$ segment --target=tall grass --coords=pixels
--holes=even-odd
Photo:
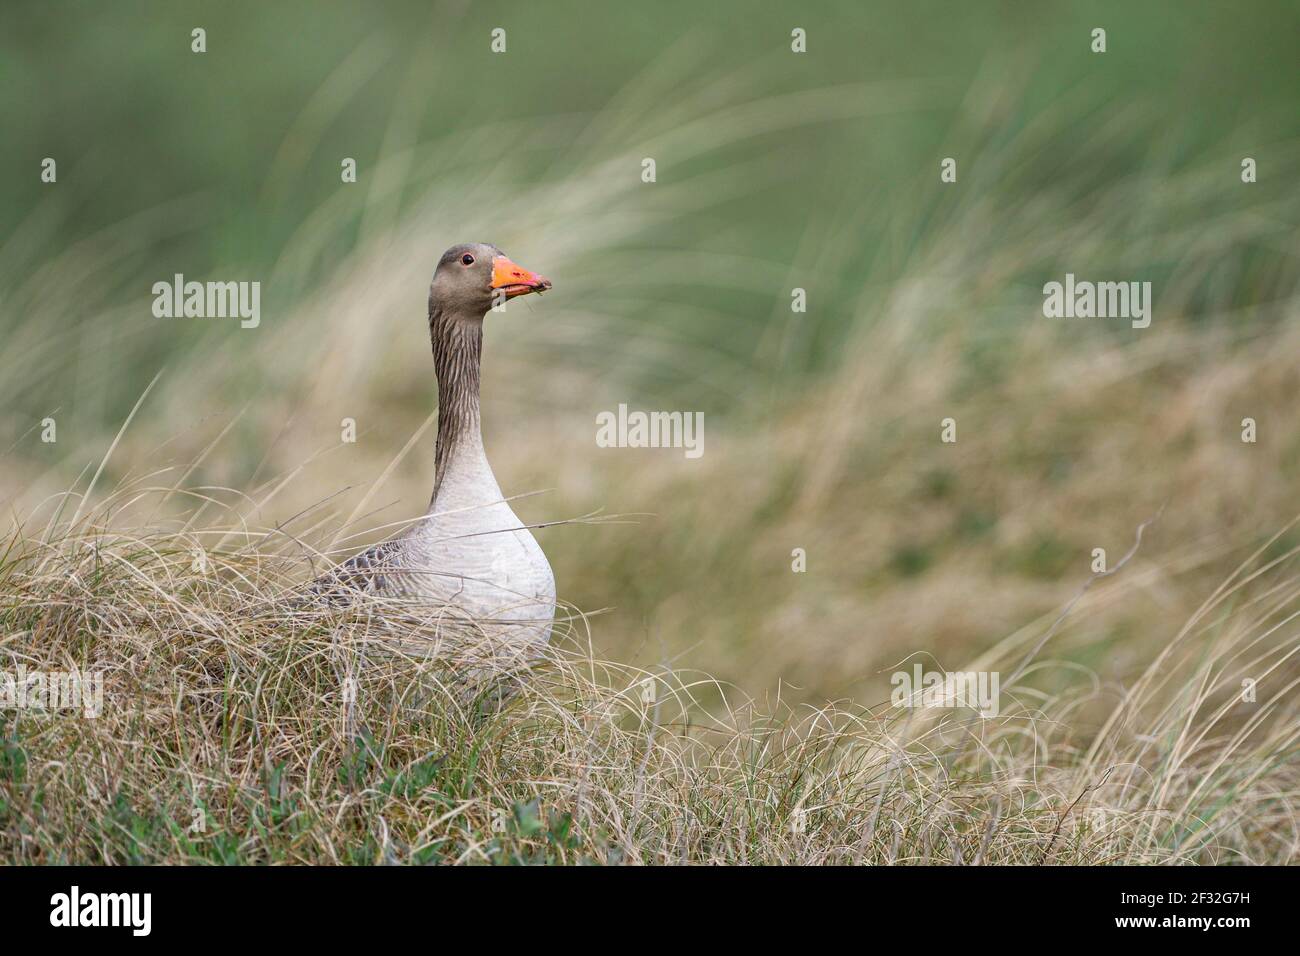
[[[21,528],[7,541],[0,567],[0,670],[103,672],[103,714],[5,710],[0,768],[0,855],[13,862],[113,863],[676,862],[775,863],[1281,863],[1296,854],[1297,640],[1300,598],[1296,548],[1269,560],[1271,541],[1249,553],[1181,628],[1169,627],[1158,655],[1130,682],[1103,685],[1039,651],[1056,625],[1027,626],[965,665],[1004,674],[1001,713],[990,718],[963,710],[754,701],[704,675],[665,666],[646,671],[594,657],[583,616],[569,615],[556,645],[504,708],[473,703],[454,687],[457,653],[411,653],[415,633],[435,638],[443,625],[435,617],[394,628],[395,609],[379,604],[327,615],[306,615],[281,603],[316,532],[195,521],[169,530],[129,523],[176,489],[120,488],[76,520],[57,507],[45,527]],[[1043,692],[1041,674],[1058,667],[1070,676],[1063,690]],[[700,696],[721,697],[722,707],[701,708]],[[212,502],[212,492],[180,492]]]
[[[274,92],[281,109],[215,109],[163,170],[153,125],[142,156],[131,142],[101,142],[80,164],[55,133],[98,129],[99,115],[72,115],[84,83],[47,119],[16,124],[60,157],[60,184],[24,198],[0,247],[0,496],[9,529],[0,585],[2,667],[102,667],[111,677],[110,711],[97,721],[4,712],[5,859],[181,860],[1285,861],[1294,858],[1293,558],[1300,449],[1300,271],[1294,241],[1300,151],[1278,46],[1289,17],[1111,11],[1113,54],[1093,58],[1079,42],[1092,24],[1058,11],[999,19],[916,8],[881,20],[850,4],[808,21],[813,52],[790,55],[785,11],[752,11],[740,33],[720,9],[679,33],[631,30],[610,48],[603,20],[561,16],[547,44],[537,10],[512,13],[512,56],[488,63],[475,8],[412,6],[363,25],[322,11],[322,61],[240,63],[238,35],[210,13],[215,54],[195,60],[162,23],[152,67],[203,91]],[[392,607],[337,620],[280,617],[265,608],[286,588],[420,512],[430,492],[434,390],[423,317],[430,266],[443,247],[469,238],[492,241],[556,281],[554,293],[487,322],[484,437],[499,481],[537,532],[573,612],[553,658],[504,713],[473,713],[440,663],[403,652],[380,627]],[[996,719],[878,706],[900,661],[1010,672],[1051,632]],[[1040,288],[1064,275],[1154,281],[1153,327],[1044,320]],[[261,278],[263,325],[155,320],[147,290],[179,270],[191,278]],[[705,411],[706,454],[594,447],[595,414],[619,405]],[[1113,566],[1139,524],[1160,511],[1137,555],[1050,629],[1104,547]],[[114,53],[100,104],[114,131],[131,129],[135,67]],[[1219,49],[1212,81],[1199,66],[1208,18],[1246,32]],[[194,114],[191,98],[164,99],[167,131]],[[360,183],[337,183],[339,155],[359,157]],[[959,183],[938,183],[941,156],[959,159]],[[1260,159],[1259,183],[1239,182],[1242,156]],[[585,65],[559,74],[551,58],[567,51]],[[947,416],[958,419],[957,444],[936,440]],[[357,420],[358,443],[339,442],[341,419]],[[1260,680],[1256,704],[1239,699],[1244,677]],[[792,288],[808,290],[809,312],[790,311]],[[659,182],[639,181],[645,156],[657,159]],[[58,442],[39,440],[46,415],[58,420]],[[792,549],[807,551],[808,573],[791,572]]]
[[[1228,133],[1205,152],[1126,159],[1130,175],[1096,176],[1099,163],[1129,153],[1155,115],[1147,103],[1110,116],[1087,87],[1045,111],[1014,78],[982,73],[943,149],[965,156],[960,189],[941,191],[932,168],[910,167],[905,190],[879,194],[850,174],[843,186],[863,199],[835,209],[813,206],[794,260],[781,262],[723,224],[782,179],[780,134],[915,118],[954,95],[946,82],[895,80],[752,97],[744,74],[704,71],[688,48],[628,82],[608,112],[463,128],[381,158],[359,193],[342,190],[305,220],[270,273],[263,326],[161,323],[143,298],[102,306],[121,251],[154,235],[148,220],[50,261],[39,274],[7,273],[3,313],[13,326],[0,393],[6,408],[5,500],[18,516],[91,469],[150,379],[160,377],[103,474],[114,483],[147,460],[199,484],[250,489],[243,520],[274,524],[328,496],[370,537],[415,514],[428,498],[433,384],[422,317],[431,251],[471,235],[487,236],[558,282],[554,295],[489,323],[484,395],[488,452],[509,494],[555,489],[519,502],[525,518],[540,523],[601,510],[642,513],[644,530],[550,528],[540,534],[567,597],[582,608],[616,607],[595,636],[604,655],[653,665],[663,648],[757,694],[785,679],[803,700],[881,695],[880,668],[918,649],[959,658],[1065,600],[1097,548],[1122,549],[1128,531],[1168,500],[1165,521],[1146,553],[1164,569],[1142,595],[1096,619],[1079,664],[1131,658],[1172,613],[1188,614],[1224,568],[1217,555],[1291,518],[1300,435],[1294,414],[1298,267],[1285,239],[1300,210],[1284,185],[1297,161],[1293,143],[1273,145],[1267,182],[1240,184]],[[1071,270],[1081,276],[1155,276],[1156,320],[1145,332],[1041,318],[1041,283]],[[623,401],[634,407],[704,409],[709,453],[695,463],[670,452],[595,449],[594,415]],[[660,157],[663,180],[649,187],[636,175],[643,154]],[[945,416],[960,421],[956,446],[934,440]],[[792,548],[809,551],[811,574],[789,573]],[[791,287],[809,289],[810,312],[789,312]],[[59,420],[58,444],[38,441],[45,414]],[[339,443],[341,419],[358,421],[358,444]],[[1258,421],[1261,441],[1241,443],[1241,419]],[[533,152],[548,159],[547,176],[527,172]]]

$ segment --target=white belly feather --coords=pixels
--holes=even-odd
[[[523,643],[545,642],[549,638],[555,605],[555,582],[549,563],[530,531],[524,527],[502,495],[479,442],[468,442],[454,451],[427,516],[409,529],[398,542],[384,590],[433,606],[444,606],[470,620],[488,634]]]

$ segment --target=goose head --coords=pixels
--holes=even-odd
[[[499,301],[550,289],[553,285],[549,280],[516,264],[496,247],[485,242],[454,245],[441,256],[430,287],[430,309],[475,318],[481,317]]]

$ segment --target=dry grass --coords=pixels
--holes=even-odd
[[[586,608],[616,607],[593,636],[598,655],[644,665],[685,661],[757,695],[783,681],[788,700],[880,699],[882,669],[919,650],[951,667],[1068,599],[1098,546],[1118,554],[1135,524],[1170,504],[1134,571],[1141,586],[1122,603],[1097,601],[1085,631],[1064,634],[1063,654],[1113,680],[1136,670],[1230,568],[1230,555],[1294,514],[1300,427],[1293,402],[1300,380],[1294,177],[1300,151],[1280,126],[1266,179],[1248,187],[1237,179],[1240,130],[1184,155],[1174,134],[1149,144],[1162,109],[1152,101],[1110,111],[1102,91],[1075,87],[1045,109],[1023,72],[990,67],[970,86],[918,77],[803,90],[704,64],[688,44],[627,83],[607,110],[445,130],[383,156],[364,190],[343,190],[312,213],[267,269],[263,325],[160,323],[149,310],[152,257],[130,283],[125,251],[163,241],[190,213],[171,206],[31,268],[36,242],[11,242],[0,272],[7,349],[0,398],[15,413],[0,419],[0,502],[20,516],[91,473],[144,384],[163,371],[100,479],[111,487],[142,467],[171,466],[165,481],[248,489],[236,521],[275,525],[328,496],[350,519],[343,544],[361,544],[417,513],[429,498],[434,387],[423,314],[431,256],[469,235],[489,238],[557,281],[555,293],[487,323],[483,414],[490,461],[508,494],[552,493],[519,500],[518,513],[537,524],[602,510],[642,514],[638,528],[549,528],[538,533],[564,597]],[[915,120],[962,97],[943,151],[972,156],[957,190],[938,188],[928,152],[888,190],[849,153],[842,160],[843,204],[813,206],[752,236],[733,218],[791,175],[774,146],[795,131],[872,129]],[[1041,282],[1064,275],[1155,279],[1157,304],[1152,328],[1043,319]],[[597,449],[593,417],[619,405],[706,412],[707,454],[687,462],[677,450]],[[673,159],[652,189],[636,176],[643,155]],[[940,419],[958,418],[958,444],[937,441]],[[808,287],[810,312],[788,310],[793,286]],[[38,440],[45,415],[58,418],[58,443]],[[789,572],[794,547],[807,549],[809,574]],[[1258,444],[1239,441],[1245,416],[1259,422]],[[343,418],[358,422],[357,443],[339,442]],[[784,238],[807,215],[793,256]],[[221,263],[212,274],[244,275],[239,263]]]
[[[0,258],[5,344],[2,500],[13,521],[0,562],[0,670],[103,670],[107,705],[99,719],[0,710],[0,859],[17,862],[691,861],[696,862],[1290,862],[1296,854],[1296,489],[1300,336],[1293,136],[1270,146],[1267,177],[1247,188],[1235,178],[1248,130],[1186,156],[1158,101],[1120,109],[1083,88],[1034,107],[1033,85],[993,67],[972,83],[892,80],[821,89],[756,84],[763,70],[709,72],[684,48],[627,84],[607,111],[443,130],[427,141],[399,121],[366,184],[318,207],[268,266],[262,326],[159,324],[148,309],[158,247],[194,225],[191,203],[169,202],[69,249],[41,245],[41,221],[25,226]],[[468,705],[450,679],[455,663],[402,655],[382,620],[393,608],[318,621],[269,609],[322,552],[332,559],[414,515],[428,498],[434,389],[422,313],[432,255],[464,238],[488,238],[558,281],[545,301],[487,325],[484,439],[507,493],[557,489],[516,505],[524,519],[542,523],[603,510],[643,514],[637,527],[569,523],[539,532],[564,598],[610,615],[573,618],[551,657],[503,713]],[[929,147],[899,173],[842,148],[828,174],[844,202],[777,212],[753,234],[735,207],[759,208],[789,176],[785,146],[829,123],[885,143],[890,116],[906,122],[966,95],[942,150],[963,156],[961,189],[938,189]],[[1158,312],[1150,330],[1043,320],[1041,284],[1065,274],[1156,281]],[[1000,716],[889,707],[883,675],[915,654],[951,670],[998,670],[1004,678]],[[595,448],[593,415],[625,401],[636,407],[705,410],[708,454]],[[1099,582],[1053,632],[1098,546],[1122,555],[1137,525],[1169,503],[1124,573]],[[643,155],[660,156],[662,180],[649,191],[636,175]],[[124,433],[118,411],[156,381]],[[789,312],[792,287],[809,288],[810,312]],[[58,444],[38,441],[44,415],[59,418]],[[960,422],[956,446],[936,440],[946,415]],[[792,548],[808,549],[808,574],[790,573]],[[341,418],[358,421],[358,443],[339,443]],[[1259,421],[1258,444],[1239,440],[1244,416]],[[212,275],[244,275],[243,263],[212,263]],[[1256,701],[1241,700],[1243,678],[1258,680]]]
[[[10,862],[123,863],[239,862],[1024,863],[1284,863],[1297,849],[1297,643],[1300,591],[1295,550],[1269,558],[1276,540],[1250,554],[1144,668],[1123,686],[1104,686],[1072,667],[1066,689],[1049,695],[1035,688],[1052,663],[1034,651],[1056,632],[1052,621],[1017,632],[962,669],[1002,672],[1002,712],[989,719],[958,709],[792,705],[745,700],[705,676],[660,669],[651,673],[594,659],[582,615],[571,616],[556,647],[505,709],[468,705],[448,679],[456,660],[403,655],[392,635],[392,609],[374,606],[326,618],[283,609],[276,601],[301,574],[308,541],[327,541],[328,523],[304,516],[303,527],[260,531],[211,521],[132,527],[129,515],[153,513],[161,494],[140,481],[76,518],[55,506],[47,526],[14,529],[0,566],[0,669],[103,672],[105,708],[97,719],[69,713],[0,712],[0,857]],[[1258,681],[1255,700],[1242,700],[1242,679]],[[219,494],[206,493],[211,515],[224,513]],[[1094,589],[1122,588],[1122,572]],[[706,710],[700,697],[725,701]]]

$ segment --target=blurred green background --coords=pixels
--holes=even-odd
[[[423,301],[440,250],[459,240],[489,240],[556,282],[555,293],[490,326],[484,399],[488,449],[507,494],[551,488],[518,508],[530,520],[636,512],[636,525],[571,525],[542,532],[564,598],[593,611],[592,642],[610,656],[703,667],[756,693],[792,681],[795,695],[882,697],[880,670],[920,649],[954,668],[1070,595],[1086,576],[1092,546],[1125,551],[1135,525],[1170,500],[1162,531],[1117,607],[1100,607],[1060,651],[1089,667],[1122,669],[1161,639],[1229,552],[1292,517],[1300,443],[1295,417],[1300,5],[1291,2],[1009,3],[195,3],[8,3],[0,14],[0,95],[6,148],[0,154],[0,449],[0,494],[19,517],[95,463],[152,378],[163,373],[107,468],[108,482],[204,457],[190,480],[249,491],[248,522],[268,526],[339,490],[342,519],[434,408]],[[1041,285],[1065,274],[1155,284],[1156,320],[1145,333],[1116,322],[1054,323],[1041,317]],[[594,415],[617,406],[704,411],[706,455],[698,464],[671,450],[597,450]],[[261,280],[262,325],[154,319],[149,288],[179,271],[189,279]],[[427,501],[433,438],[428,433],[369,502],[363,526],[410,517]],[[1243,415],[1266,421],[1258,448],[1237,440]],[[338,421],[356,417],[363,440],[339,447]],[[938,445],[938,420],[959,419],[958,446]],[[57,445],[41,444],[35,428],[49,414],[60,423]],[[291,473],[295,483],[268,501],[254,492]],[[1258,159],[1259,183],[1240,183],[1241,157]],[[939,160],[957,158],[958,183],[939,183]],[[341,158],[357,159],[359,182],[340,183]],[[809,312],[790,313],[793,287],[808,289]],[[809,551],[808,574],[790,572],[792,548]],[[39,181],[42,158],[58,160],[58,183]],[[790,52],[791,28],[807,30],[808,53]],[[1107,29],[1107,53],[1089,52],[1092,28]],[[507,29],[507,53],[489,51],[494,27]],[[206,29],[207,53],[190,52],[192,28]],[[645,156],[657,160],[657,183],[639,181]]]

